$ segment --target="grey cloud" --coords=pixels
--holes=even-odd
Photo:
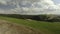
[[[56,14],[56,12],[59,13],[57,11],[60,11],[60,10],[59,5],[55,5],[53,1],[51,0],[2,0],[4,1],[0,0],[1,1],[0,4],[0,8],[4,10],[3,8],[6,8],[6,10],[9,14],[10,13],[23,14],[27,14],[25,15],[29,14],[28,15],[32,14],[36,15],[37,14],[45,14],[46,12],[46,14],[49,13],[55,12]],[[4,5],[4,3],[5,3],[5,4]],[[8,11],[8,9],[9,9],[9,10]],[[59,10],[58,10],[58,9],[59,9]]]

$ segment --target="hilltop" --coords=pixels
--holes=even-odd
[[[9,22],[4,20],[0,20],[0,34],[43,34],[41,32],[34,29],[30,27],[27,27],[23,25],[21,25],[14,23],[9,23]]]

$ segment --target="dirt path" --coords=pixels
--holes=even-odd
[[[11,23],[8,23],[8,22],[4,20],[0,20],[0,34],[43,34],[41,32],[37,31],[34,29],[27,27],[24,26]]]

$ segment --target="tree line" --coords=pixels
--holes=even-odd
[[[42,15],[26,15],[14,14],[0,14],[0,16],[9,17],[21,19],[30,19],[39,21],[43,21],[54,22],[60,22],[60,15],[51,15],[53,14],[46,15],[48,14]]]

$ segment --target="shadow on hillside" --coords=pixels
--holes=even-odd
[[[53,20],[44,20],[44,17],[42,20],[42,16],[38,15],[25,15],[13,14],[0,14],[0,16],[8,17],[20,19],[30,19],[38,21],[42,21],[51,22],[60,22],[60,21],[56,20],[51,19]]]

